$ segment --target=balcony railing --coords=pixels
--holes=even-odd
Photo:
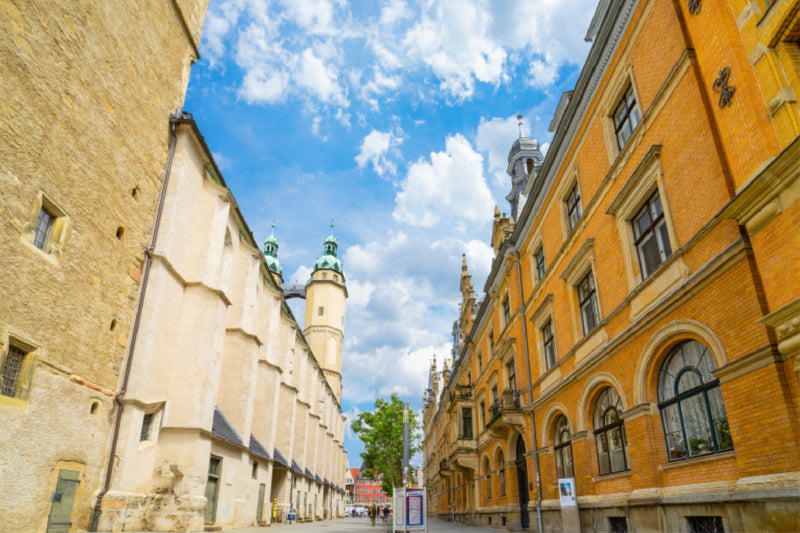
[[[499,416],[506,410],[519,409],[520,405],[520,391],[514,390],[505,390],[502,398],[497,400],[489,406],[490,417],[493,419]]]
[[[473,398],[472,386],[470,385],[456,385],[450,392],[450,401],[459,400],[464,400]]]

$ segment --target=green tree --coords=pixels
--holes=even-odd
[[[361,454],[365,468],[365,476],[375,480],[380,474],[384,493],[393,496],[393,488],[403,486],[403,414],[404,404],[396,394],[392,394],[390,401],[379,398],[375,400],[374,411],[360,413],[351,424],[352,429],[364,444],[364,450]],[[415,411],[409,408],[409,458],[421,449],[419,427]]]

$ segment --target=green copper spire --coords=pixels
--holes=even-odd
[[[334,223],[332,219],[331,224],[331,234],[326,237],[323,244],[323,255],[317,259],[314,266],[314,270],[323,269],[329,269],[341,273],[343,272],[343,267],[342,263],[337,256],[338,243],[336,238],[333,234]]]
[[[282,267],[277,257],[277,253],[279,245],[279,241],[274,235],[275,222],[272,222],[272,233],[265,239],[264,250],[264,255],[268,268],[273,272],[277,274],[282,278]]]

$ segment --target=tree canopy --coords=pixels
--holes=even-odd
[[[365,476],[374,479],[381,475],[382,489],[386,494],[393,495],[393,488],[403,486],[403,414],[404,404],[396,394],[392,394],[389,402],[380,398],[376,399],[373,411],[360,413],[351,423],[351,427],[364,444],[364,451],[360,454],[364,461]],[[409,458],[421,449],[419,427],[415,411],[409,408]],[[410,476],[414,472],[410,468]]]

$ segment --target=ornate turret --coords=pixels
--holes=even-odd
[[[277,257],[277,253],[279,245],[279,240],[274,235],[275,224],[273,222],[272,227],[272,232],[265,240],[263,253],[269,270],[276,274],[280,278],[280,282],[283,283],[283,272],[281,264]]]
[[[460,335],[461,340],[465,338],[470,332],[474,320],[475,308],[475,294],[471,276],[468,271],[465,253],[462,256],[462,261],[460,290],[462,294],[461,311],[461,315],[458,322]]]
[[[316,260],[311,278],[306,286],[306,306],[304,335],[327,378],[337,400],[341,400],[341,378],[343,334],[347,293],[342,263],[337,256],[338,241],[334,235],[330,234],[325,239],[323,245],[323,255]]]
[[[522,127],[522,114],[517,115],[519,122],[519,137],[513,144],[508,156],[508,162],[507,173],[512,177],[512,191],[505,197],[511,205],[511,217],[515,222],[525,203],[526,199],[523,193],[529,179],[534,179],[540,170],[544,157],[540,149],[539,144],[535,139],[523,136]]]
[[[341,273],[343,272],[343,266],[341,260],[338,259],[337,255],[338,243],[336,238],[332,233],[325,238],[323,245],[323,255],[317,259],[314,266],[314,270],[323,269],[329,269]],[[330,225],[333,229],[333,224]]]

